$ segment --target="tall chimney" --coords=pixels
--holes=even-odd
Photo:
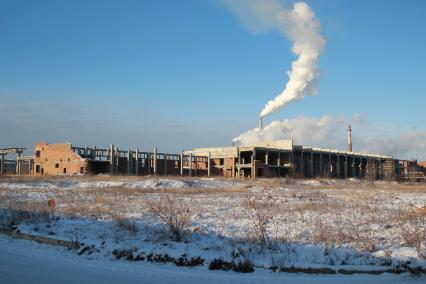
[[[263,130],[263,118],[261,115],[259,118],[259,126],[260,130]]]
[[[352,130],[351,125],[349,125],[347,131],[347,137],[348,141],[347,150],[348,152],[352,152],[353,151],[352,146]]]

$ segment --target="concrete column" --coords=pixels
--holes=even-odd
[[[353,160],[352,167],[352,177],[354,177],[355,179],[356,175],[356,164],[355,155],[352,155],[352,162]]]
[[[195,154],[194,159],[194,175],[197,176],[198,174],[198,158]]]
[[[254,149],[251,160],[252,163],[251,178],[256,178],[256,169],[255,167],[256,153]]]
[[[344,170],[344,178],[347,179],[348,177],[348,168],[347,155],[345,154]]]
[[[128,149],[127,154],[127,175],[131,175],[131,168],[132,170],[131,163],[131,153],[130,149]]]
[[[323,175],[323,156],[321,151],[319,154],[319,167],[320,177],[324,176]]]
[[[4,160],[4,155],[0,155],[1,156],[0,161],[0,175],[3,175],[4,173],[4,162],[5,158]]]
[[[189,165],[190,163],[189,168],[189,175],[191,178],[192,174],[192,168],[193,156],[191,152],[190,155],[190,159],[189,163],[190,161]]]
[[[231,158],[233,159],[232,172],[232,178],[235,178],[235,166],[236,158],[235,157]]]
[[[140,150],[136,149],[135,158],[135,175],[138,176],[139,174],[139,151]]]
[[[278,154],[277,167],[278,165],[278,177],[281,177],[281,151],[279,151]]]
[[[341,175],[340,170],[340,155],[338,154],[336,154],[336,161],[337,159],[336,164],[336,168],[337,178],[340,178],[340,173]]]
[[[146,161],[147,171],[148,175],[151,175],[151,153],[148,152],[147,155]]]
[[[110,148],[108,152],[109,152],[110,169],[110,174],[113,175],[114,173],[114,145],[112,144],[111,143]]]
[[[265,164],[268,165],[269,163],[269,151],[267,150],[265,154]]]
[[[115,164],[114,173],[118,173],[118,168],[120,155],[118,147],[116,147],[115,152]]]
[[[238,163],[241,164],[242,164],[241,158],[240,155],[240,150],[238,145],[237,147],[237,151]]]
[[[209,178],[211,175],[211,152],[208,152],[207,163],[207,173]]]
[[[94,160],[96,160],[97,156],[96,146],[93,146],[91,150],[92,158]]]
[[[183,165],[184,167],[184,156],[183,151],[180,156],[180,175],[183,176],[183,172],[184,168]]]
[[[169,174],[167,172],[167,164],[168,166],[167,159],[168,158],[167,154],[164,154],[164,175],[165,175]]]
[[[328,170],[329,174],[328,175],[329,179],[332,175],[332,160],[331,153],[329,153],[329,157]]]
[[[154,175],[157,175],[158,174],[157,169],[157,147],[154,147],[153,160],[153,169]]]

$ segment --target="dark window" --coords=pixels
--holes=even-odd
[[[259,177],[263,176],[263,169],[262,168],[258,168],[257,175]]]
[[[40,165],[36,165],[36,173],[39,173],[40,171]]]
[[[67,169],[65,167],[63,170],[64,175],[65,174],[67,173]]]
[[[59,168],[59,164],[55,164],[55,168]]]
[[[220,165],[224,165],[224,159],[220,159]]]
[[[41,154],[41,151],[40,150],[36,150],[36,157],[39,158]]]
[[[41,169],[41,173],[43,176],[44,172],[44,169],[42,167]]]
[[[80,173],[83,174],[84,168],[82,166],[80,169]]]

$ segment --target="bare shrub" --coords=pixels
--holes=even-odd
[[[174,199],[170,194],[166,193],[161,193],[159,200],[148,200],[147,203],[149,212],[161,220],[166,225],[169,232],[173,240],[178,242],[182,241],[184,236],[188,231],[189,226],[192,220],[194,215],[189,205],[185,200],[174,195]]]
[[[243,203],[244,208],[246,209],[246,213],[249,219],[250,224],[252,232],[257,240],[264,244],[271,246],[272,242],[268,234],[268,225],[273,218],[271,207],[272,207],[269,201],[265,200],[257,200],[253,198],[246,198]]]

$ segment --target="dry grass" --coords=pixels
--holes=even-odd
[[[426,209],[426,185],[389,182],[333,182],[319,180],[320,185],[300,185],[297,180],[272,179],[242,180],[243,186],[213,189],[195,188],[191,187],[179,189],[167,188],[154,188],[140,189],[121,186],[113,186],[102,188],[59,189],[51,188],[41,188],[31,189],[31,196],[26,189],[13,189],[0,187],[0,207],[28,213],[12,218],[16,220],[37,220],[47,208],[47,198],[54,197],[57,203],[56,213],[73,218],[82,216],[115,221],[119,229],[134,233],[137,227],[129,216],[138,216],[142,218],[148,214],[157,216],[169,229],[173,239],[183,239],[176,231],[188,232],[188,224],[201,216],[210,227],[222,236],[233,237],[237,235],[232,227],[239,226],[241,231],[248,223],[256,239],[267,244],[277,240],[294,242],[321,243],[327,246],[353,245],[361,250],[370,251],[378,250],[378,246],[391,247],[402,243],[417,249],[420,255],[425,249],[426,239],[425,213]],[[141,178],[131,177],[127,178],[102,176],[66,178],[72,181],[140,181]],[[8,178],[0,180],[11,183],[46,182],[60,182],[63,178]],[[175,215],[179,216],[178,221],[170,217]]]

